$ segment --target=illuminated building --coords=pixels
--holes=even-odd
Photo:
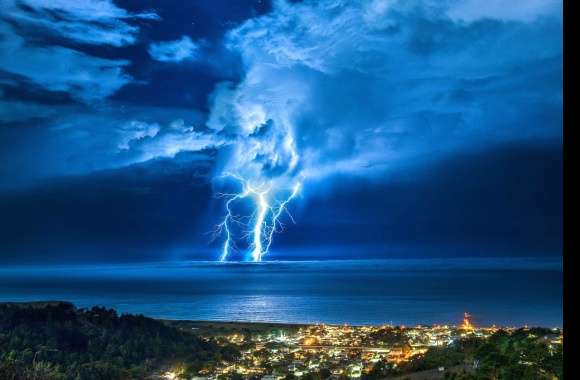
[[[474,327],[471,321],[471,316],[469,313],[465,312],[462,324],[460,327],[460,329],[466,331],[466,332],[470,332],[474,331]]]

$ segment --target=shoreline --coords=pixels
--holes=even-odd
[[[453,328],[459,328],[458,324],[445,323],[445,322],[429,324],[425,323],[415,324],[401,324],[379,323],[362,324],[344,323],[304,322],[270,322],[235,320],[207,320],[177,319],[159,318],[137,313],[119,313],[116,308],[96,304],[89,307],[79,307],[74,302],[63,300],[38,300],[34,301],[0,301],[0,305],[9,305],[25,307],[44,307],[50,305],[67,304],[71,305],[76,309],[89,309],[92,307],[103,307],[114,310],[120,315],[141,315],[180,328],[221,328],[238,329],[251,327],[259,330],[267,328],[292,329],[297,329],[302,327],[317,326],[322,326],[337,327],[346,326],[356,328],[388,326],[394,328],[426,328],[442,326]],[[553,330],[563,330],[562,326],[525,325],[517,326],[504,326],[496,324],[489,326],[477,326],[477,329],[485,330],[494,329],[514,330],[524,328],[545,328]]]
[[[522,374],[533,369],[532,378],[545,378],[537,375],[548,374],[550,378],[562,378],[563,330],[538,327],[522,328],[485,328],[472,324],[470,315],[465,312],[461,326],[438,325],[400,326],[383,325],[367,326],[266,323],[226,321],[180,321],[155,319],[141,315],[119,313],[114,309],[103,307],[76,308],[72,302],[50,301],[0,303],[0,335],[4,336],[0,354],[0,378],[17,378],[12,374],[33,373],[35,378],[52,379],[72,378],[93,379],[92,373],[105,374],[99,378],[132,379],[256,380],[285,380],[303,378],[307,380],[369,380],[386,378],[419,380],[432,379],[443,380],[456,373],[461,379],[490,378],[489,369]],[[37,376],[38,371],[50,370],[54,377]],[[522,364],[522,357],[531,358]]]

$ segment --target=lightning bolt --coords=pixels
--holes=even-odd
[[[257,200],[258,210],[253,229],[253,248],[251,256],[255,262],[260,262],[263,254],[262,245],[262,233],[264,226],[266,214],[270,207],[266,199],[267,192],[266,195],[262,192],[257,194]]]
[[[280,219],[285,211],[293,222],[294,220],[286,207],[300,192],[301,186],[299,182],[294,185],[289,196],[281,201],[275,199],[275,195],[270,182],[262,182],[258,184],[251,184],[243,178],[229,172],[223,176],[234,178],[241,184],[242,188],[239,193],[229,194],[217,194],[228,199],[225,203],[226,213],[222,222],[216,226],[216,233],[225,235],[225,239],[220,256],[220,261],[227,261],[229,254],[236,249],[233,234],[230,227],[234,223],[240,225],[244,230],[243,236],[250,238],[251,243],[249,255],[254,262],[260,262],[269,251],[275,233],[284,227]],[[235,214],[232,207],[235,202],[249,197],[253,199],[255,211],[248,219]],[[274,199],[274,206],[269,202]]]
[[[273,239],[274,232],[278,232],[278,227],[283,228],[283,224],[279,220],[283,212],[285,211],[291,220],[295,223],[294,219],[287,209],[287,204],[295,198],[298,194],[301,188],[301,183],[296,183],[293,188],[292,192],[288,198],[281,202],[279,204],[276,211],[273,215],[272,220],[272,224],[269,230],[266,240],[267,243],[264,251],[266,254],[269,250]]]
[[[231,206],[233,202],[239,199],[245,198],[247,195],[246,191],[242,193],[233,195],[232,194],[229,198],[225,203],[227,212],[225,217],[223,221],[217,227],[218,231],[224,231],[226,238],[223,246],[222,253],[220,257],[220,261],[225,261],[230,251],[230,249],[235,248],[232,243],[232,234],[230,228],[230,222],[239,222],[237,217],[232,214]]]

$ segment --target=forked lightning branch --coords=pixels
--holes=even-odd
[[[237,193],[219,193],[218,197],[226,199],[225,205],[226,213],[222,221],[216,227],[215,234],[225,236],[219,261],[227,261],[233,252],[238,250],[236,241],[241,239],[247,241],[249,249],[245,256],[251,261],[260,262],[264,256],[268,254],[273,240],[274,234],[281,231],[285,227],[281,219],[286,215],[292,222],[295,222],[287,207],[290,202],[299,194],[302,185],[297,181],[292,188],[284,192],[286,196],[281,198],[278,194],[283,191],[275,189],[270,181],[264,181],[257,183],[251,183],[238,175],[227,173],[223,176],[235,179],[241,186],[241,191]],[[250,215],[239,215],[234,210],[236,203],[248,201],[253,211]],[[235,237],[234,229],[241,232]]]

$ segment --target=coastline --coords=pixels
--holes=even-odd
[[[394,325],[387,323],[364,324],[348,323],[299,322],[269,322],[237,320],[205,320],[156,318],[144,315],[144,316],[170,325],[178,328],[196,330],[194,329],[205,330],[216,328],[226,330],[233,330],[248,329],[252,331],[258,331],[266,329],[297,329],[312,326],[321,326],[336,327],[349,326],[354,328],[375,327],[387,326],[397,328],[415,328],[444,326],[452,328],[458,328],[461,324],[452,324],[443,322],[439,323],[400,324]],[[0,306],[4,305],[19,306],[23,308],[42,308],[47,306],[70,305],[76,309],[89,309],[92,307],[108,307],[100,305],[94,305],[87,307],[79,307],[73,301],[59,300],[37,300],[35,301],[0,301]],[[515,326],[493,324],[488,326],[479,326],[479,328],[486,329],[500,329],[513,330],[523,328],[539,328],[556,329],[563,330],[562,326],[523,325]],[[135,315],[130,313],[119,313],[119,315]]]
[[[15,374],[28,373],[34,378],[52,379],[75,378],[92,379],[95,372],[108,379],[203,379],[207,380],[236,379],[280,379],[292,378],[341,380],[346,376],[351,379],[374,380],[382,378],[443,379],[455,374],[469,380],[489,376],[489,369],[518,373],[533,370],[532,375],[549,373],[553,378],[561,378],[563,330],[538,327],[513,328],[482,327],[472,324],[470,315],[465,312],[461,326],[432,325],[408,326],[377,325],[372,326],[195,321],[158,320],[140,315],[122,314],[104,307],[76,308],[71,302],[54,301],[12,302],[0,303],[0,378],[16,378]],[[533,362],[520,362],[528,354]]]

